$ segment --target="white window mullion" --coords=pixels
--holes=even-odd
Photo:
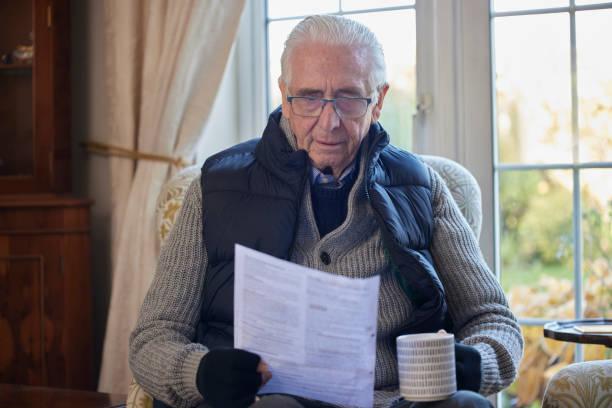
[[[422,0],[416,2],[417,36],[417,101],[423,107],[418,118],[418,133],[415,137],[415,152],[439,155],[456,160],[456,145],[455,134],[456,128],[455,103],[455,88],[454,84],[456,64],[454,60],[454,9],[452,0]]]
[[[573,169],[573,211],[572,215],[574,246],[574,292],[575,302],[574,306],[576,319],[581,319],[583,316],[583,308],[582,301],[583,297],[582,282],[582,268],[583,264],[582,245],[582,227],[581,222],[582,216],[580,170],[576,165],[580,160],[579,127],[578,102],[577,79],[576,25],[576,19],[575,0],[570,0],[570,10],[569,14],[570,22],[571,83],[572,113],[572,152],[574,168]],[[581,345],[577,345],[575,352],[574,359],[577,363],[583,361],[583,349]]]
[[[480,243],[487,262],[492,266],[494,259],[494,231],[493,178],[492,147],[492,117],[489,0],[422,0],[416,2],[417,24],[417,98],[421,107],[415,115],[415,151],[419,153],[434,154],[452,159],[460,163],[473,173],[482,189],[483,225]]]
[[[460,52],[458,60],[461,64],[455,81],[460,85],[456,101],[458,121],[457,145],[458,161],[474,174],[480,186],[482,193],[483,224],[480,241],[482,251],[489,265],[493,265],[494,255],[494,237],[493,218],[494,214],[493,193],[492,133],[493,129],[492,120],[490,39],[490,25],[488,0],[462,0],[457,2],[460,33],[456,36],[460,46],[456,47]]]
[[[499,154],[499,142],[497,128],[494,124],[497,116],[495,99],[496,101],[495,66],[495,47],[494,49],[495,39],[494,20],[492,16],[493,5],[491,0],[489,2],[489,27],[490,73],[489,72],[491,85],[489,97],[491,108],[492,138],[492,150],[491,155],[493,179],[492,193],[493,215],[493,235],[494,257],[494,268],[496,277],[501,283],[501,224],[500,187]]]
[[[574,286],[575,308],[575,316],[577,320],[583,318],[582,301],[582,237],[581,214],[582,210],[581,201],[580,174],[579,168],[573,168],[573,224],[574,246]],[[582,345],[578,344],[575,351],[574,360],[577,362],[583,361],[583,350]],[[576,109],[575,105],[572,109]]]

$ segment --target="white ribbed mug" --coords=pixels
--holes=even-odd
[[[434,401],[443,400],[451,396],[456,390],[454,335],[447,333],[423,333],[421,334],[404,335],[397,337],[398,372],[400,385],[400,394],[409,401]]]

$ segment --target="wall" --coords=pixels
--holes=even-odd
[[[196,159],[198,164],[203,163],[206,157],[225,148],[237,143],[239,139],[238,135],[239,129],[238,110],[239,106],[235,102],[238,98],[239,91],[236,79],[238,66],[237,63],[235,50],[232,50],[217,96],[211,111],[209,120],[204,128],[201,141],[196,148],[197,152]]]
[[[110,186],[107,178],[108,170],[106,158],[96,156],[87,156],[80,144],[84,139],[103,136],[108,130],[106,121],[107,107],[104,90],[105,82],[104,37],[104,4],[100,0],[71,1],[71,25],[72,37],[71,41],[72,113],[73,173],[73,190],[76,195],[93,198],[94,202],[91,215],[92,234],[92,256],[93,316],[95,363],[96,373],[99,369],[103,337],[110,294],[110,278],[111,274],[110,257]]]

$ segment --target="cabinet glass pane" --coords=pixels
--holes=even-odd
[[[518,316],[557,319],[574,318],[573,269],[572,195],[572,170],[530,170],[528,171],[505,171],[500,174],[501,238],[501,283],[514,307],[514,311]]]
[[[584,162],[599,161],[612,161],[612,53],[608,52],[612,35],[612,9],[591,11],[584,11],[576,13],[577,41],[577,77],[579,104],[580,148],[580,160]]]
[[[543,9],[569,6],[569,0],[493,0],[493,7],[494,11],[499,12],[523,10],[528,10]]]
[[[389,90],[385,98],[380,121],[382,125],[391,137],[391,142],[397,146],[410,150],[412,146],[412,120],[416,104],[416,25],[414,9],[400,10],[358,14],[348,16],[364,24],[375,33],[383,48],[387,70],[387,80],[390,86]]]
[[[612,189],[609,184],[612,177],[612,169],[590,169],[581,171],[582,228],[583,244],[583,287],[585,299],[584,312],[585,317],[605,317],[612,318]]]
[[[567,13],[500,17],[494,19],[496,108],[495,120],[499,139],[499,157],[501,162],[512,163],[560,163],[572,161],[572,130],[570,48],[569,18]]]
[[[31,175],[33,171],[33,134],[32,111],[33,98],[32,91],[32,6],[30,1],[5,1],[0,3],[0,147],[0,176],[16,176]]]
[[[411,6],[415,4],[415,0],[342,0],[341,5],[343,11],[348,11],[368,9],[384,8],[389,7],[407,6]]]
[[[322,14],[338,12],[339,10],[339,0],[310,0],[306,1],[286,0],[268,0],[267,8],[269,18],[280,18],[302,16],[313,14]]]

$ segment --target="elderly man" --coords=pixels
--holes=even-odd
[[[209,406],[218,407],[323,407],[329,404],[286,395],[265,396],[255,402],[256,391],[271,375],[266,365],[256,354],[233,348],[233,263],[235,243],[329,273],[358,278],[380,275],[375,377],[375,406],[421,406],[399,399],[395,339],[399,334],[448,330],[456,335],[458,393],[448,400],[426,406],[490,406],[484,396],[508,386],[515,377],[523,348],[520,330],[501,289],[487,267],[473,235],[440,177],[416,156],[391,146],[386,132],[378,122],[388,88],[382,48],[371,31],[359,23],[337,16],[312,16],[299,23],[286,40],[279,84],[282,95],[282,107],[271,114],[262,138],[237,145],[210,158],[202,168],[201,177],[190,186],[176,224],[162,250],[157,271],[130,342],[130,364],[137,381],[158,400],[175,407]]]

